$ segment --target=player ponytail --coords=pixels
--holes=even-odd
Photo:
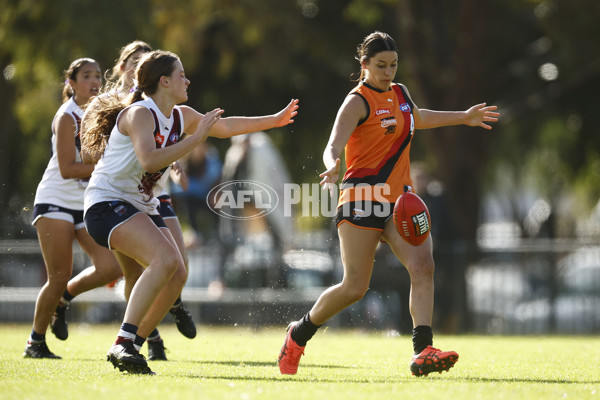
[[[362,81],[365,77],[365,72],[362,67],[362,63],[365,63],[376,54],[383,51],[393,51],[398,52],[395,42],[391,36],[383,32],[375,31],[364,38],[363,42],[357,47],[357,54],[355,58],[361,65],[360,77],[354,80]]]
[[[86,64],[97,64],[96,60],[89,58],[81,58],[72,62],[69,66],[64,72],[64,83],[62,93],[62,98],[63,104],[76,94],[70,84],[70,81],[76,81],[77,74],[82,67]]]
[[[138,63],[136,70],[136,81],[131,93],[124,98],[114,91],[97,97],[86,112],[81,136],[82,152],[89,154],[96,162],[104,152],[112,130],[121,111],[132,104],[143,99],[144,94],[148,96],[155,94],[158,89],[160,78],[164,76],[170,76],[174,69],[174,62],[179,59],[177,55],[168,51],[157,50],[145,54]]]

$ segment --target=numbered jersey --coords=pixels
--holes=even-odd
[[[87,180],[77,179],[66,179],[62,177],[59,168],[57,152],[57,137],[54,128],[56,119],[64,114],[72,117],[75,130],[73,139],[75,143],[76,150],[75,159],[77,162],[81,162],[80,153],[80,127],[83,111],[71,97],[70,99],[61,106],[53,118],[51,129],[52,135],[51,139],[52,149],[52,154],[41,180],[37,188],[35,197],[34,204],[50,204],[67,208],[74,210],[83,210],[83,201],[84,191],[87,184]]]
[[[166,167],[159,171],[150,173],[143,169],[135,153],[130,137],[121,133],[118,129],[118,121],[124,110],[118,116],[103,156],[96,166],[85,194],[85,210],[97,202],[119,200],[128,202],[144,213],[156,215],[159,201],[154,194],[155,187],[168,168]],[[148,97],[127,107],[143,106],[149,110],[154,120],[154,137],[156,148],[163,148],[174,144],[178,142],[183,130],[183,117],[180,108],[175,105],[169,117],[164,116],[152,99]]]
[[[363,82],[350,92],[350,95],[360,96],[364,101],[367,108],[367,115],[354,130],[345,147],[346,171],[342,183],[342,188],[338,205],[354,201],[376,201],[394,203],[404,190],[404,185],[411,185],[409,151],[414,128],[413,104],[401,85],[392,84],[389,91],[381,91]]]

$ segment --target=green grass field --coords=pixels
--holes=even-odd
[[[412,348],[410,336],[388,337],[383,333],[332,330],[321,330],[308,345],[297,376],[281,376],[275,362],[284,337],[284,327],[255,330],[245,327],[215,328],[199,327],[198,336],[192,340],[186,339],[175,330],[174,325],[165,325],[160,328],[168,350],[169,362],[149,362],[156,376],[127,375],[113,368],[105,359],[105,354],[115,337],[119,326],[70,324],[70,338],[65,343],[57,340],[48,331],[48,343],[51,350],[62,356],[63,360],[39,360],[23,359],[22,354],[30,329],[29,325],[0,325],[0,399],[60,399],[64,400],[113,399],[325,399],[329,400],[380,399],[600,399],[600,336],[576,337],[435,336],[436,347],[458,351],[461,360],[450,371],[421,378],[412,377],[408,368]]]

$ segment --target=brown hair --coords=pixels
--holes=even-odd
[[[82,149],[94,155],[103,153],[107,144],[112,130],[115,125],[118,114],[125,108],[138,101],[143,99],[142,94],[149,96],[157,92],[161,76],[170,76],[173,72],[175,67],[174,63],[180,59],[177,55],[168,51],[156,50],[145,54],[138,63],[136,71],[137,88],[124,99],[119,93],[113,92],[98,96],[93,105],[88,111],[82,134]]]
[[[394,51],[398,54],[398,50],[394,41],[390,35],[379,31],[375,31],[364,38],[363,42],[357,47],[357,54],[355,58],[361,63],[366,62],[378,53],[384,51]],[[364,77],[364,69],[361,68],[360,75],[358,80],[362,80]]]
[[[139,51],[143,51],[145,53],[152,51],[152,47],[147,43],[140,40],[136,40],[122,47],[119,51],[119,58],[115,59],[115,64],[112,69],[106,71],[105,76],[106,82],[112,82],[115,87],[119,84],[118,80],[121,79],[122,73],[121,69],[121,65],[124,65],[130,57]]]
[[[77,74],[82,67],[87,64],[98,64],[94,59],[90,58],[81,58],[72,62],[69,66],[63,73],[65,78],[64,81],[62,93],[63,104],[76,94],[71,86],[70,87],[69,80],[76,81]]]

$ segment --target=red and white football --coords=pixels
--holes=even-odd
[[[428,237],[430,232],[431,220],[427,207],[420,197],[414,193],[410,192],[404,192],[397,200],[394,207],[393,217],[396,228],[402,238],[408,243],[414,246],[418,246],[424,243]]]

